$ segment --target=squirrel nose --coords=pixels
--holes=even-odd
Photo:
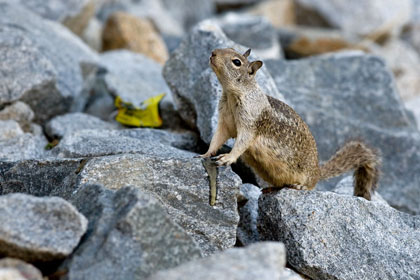
[[[211,57],[217,56],[216,55],[216,53],[214,51],[211,53]]]

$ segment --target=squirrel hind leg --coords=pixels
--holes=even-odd
[[[363,165],[357,168],[354,173],[354,195],[357,196],[362,197],[368,200],[371,200],[371,196],[377,187],[379,175],[379,169],[377,165],[373,162]]]

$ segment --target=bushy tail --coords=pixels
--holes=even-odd
[[[362,197],[370,201],[371,197],[371,193],[376,189],[378,181],[380,160],[376,152],[369,148],[363,143],[359,141],[351,141],[346,144],[331,157],[325,164],[321,165],[321,179],[326,179],[337,176],[348,171],[355,169],[354,176],[354,195]]]

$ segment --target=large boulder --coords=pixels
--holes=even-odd
[[[217,107],[218,101],[221,95],[222,89],[215,75],[210,68],[208,62],[211,53],[214,49],[232,47],[241,52],[245,52],[246,48],[236,44],[232,41],[228,39],[216,21],[212,20],[205,20],[194,27],[178,48],[171,55],[163,70],[163,75],[171,90],[176,106],[179,111],[181,116],[190,126],[199,130],[201,138],[208,144],[216,129],[218,112]],[[256,78],[261,87],[270,95],[279,99],[283,99],[266,68],[264,66],[258,73]],[[257,58],[251,54],[250,60],[254,60]]]
[[[420,213],[420,190],[418,186],[420,181],[419,163],[420,137],[415,124],[406,110],[396,89],[395,83],[391,73],[380,58],[370,55],[365,55],[358,53],[341,53],[333,55],[328,55],[296,61],[288,61],[278,60],[265,62],[275,80],[277,86],[294,108],[308,124],[316,140],[320,156],[320,160],[324,161],[334,154],[338,148],[351,139],[362,139],[381,153],[382,161],[382,174],[379,184],[379,193],[393,206],[412,213]],[[330,189],[335,186],[337,180],[331,180],[318,186],[322,189]]]
[[[87,219],[77,211],[71,204],[60,198],[56,197],[47,197],[39,198],[24,194],[9,194],[0,197],[0,254],[5,256],[14,257],[30,262],[45,262],[63,259],[71,254],[85,232],[87,228]]]
[[[75,101],[83,103],[83,93],[84,82],[80,66],[80,61],[95,61],[97,57],[83,42],[67,29],[58,23],[46,20],[17,5],[8,2],[0,1],[0,23],[3,27],[0,32],[0,44],[1,48],[0,61],[0,78],[2,82],[0,86],[0,105],[18,100],[22,100],[30,106],[35,113],[36,121],[44,122],[53,116],[73,109],[77,110]]]
[[[168,279],[166,280],[197,279],[207,280],[216,279],[224,279],[247,280],[255,279],[268,280],[274,279],[281,280],[285,280],[290,278],[283,277],[285,262],[285,258],[286,252],[282,243],[264,242],[251,245],[244,248],[233,248],[200,260],[192,261],[172,269],[160,272],[148,278],[148,280],[153,280]]]
[[[419,275],[420,257],[418,253],[420,249],[420,217],[400,212],[382,203],[368,201],[364,199],[336,194],[330,192],[300,191],[285,189],[276,194],[262,195],[259,200],[259,218],[258,225],[260,236],[263,240],[274,240],[284,242],[288,251],[287,259],[289,264],[301,273],[313,279],[336,279],[416,279]]]
[[[395,1],[391,0],[358,0],[349,2],[344,0],[323,1],[321,0],[295,0],[296,18],[298,24],[316,26],[325,26],[340,29],[348,33],[371,37],[376,39],[382,36],[398,34],[404,25],[409,21],[411,16],[412,2],[408,0]]]
[[[68,269],[67,279],[110,279],[114,280],[137,279],[142,279],[159,270],[171,268],[183,263],[200,257],[201,253],[193,239],[178,225],[174,222],[160,202],[150,194],[131,188],[123,188],[115,193],[96,185],[86,185],[73,197],[72,202],[89,218],[89,230],[82,243],[64,266]]]

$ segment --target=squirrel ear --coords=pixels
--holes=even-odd
[[[255,74],[257,71],[258,70],[262,67],[263,63],[264,62],[257,60],[259,61],[254,61],[250,63],[248,67],[248,71],[249,75],[255,75]]]
[[[242,55],[246,58],[250,55],[251,51],[251,49],[249,49]]]

